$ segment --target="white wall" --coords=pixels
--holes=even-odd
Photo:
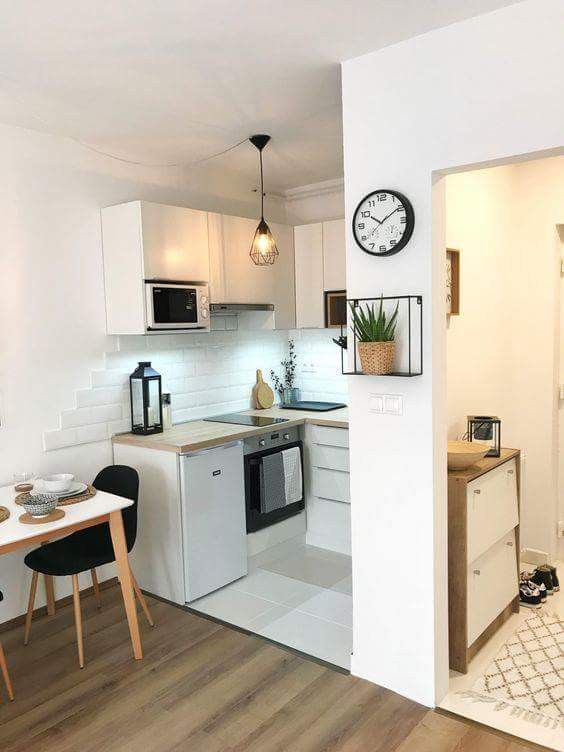
[[[560,97],[563,6],[561,0],[533,0],[441,29],[343,64],[343,101],[346,216],[348,224],[359,199],[378,186],[399,189],[413,201],[416,223],[413,238],[404,252],[383,260],[364,255],[347,235],[347,275],[349,292],[360,297],[385,293],[421,293],[424,298],[424,376],[407,380],[359,376],[350,378],[350,414],[354,632],[353,673],[395,690],[430,706],[445,693],[448,681],[446,583],[446,347],[444,303],[444,185],[434,172],[562,147],[564,129],[564,100]],[[368,412],[369,394],[385,390],[404,395],[404,413],[402,417],[380,416]],[[400,587],[405,595],[397,604],[382,595]]]
[[[461,249],[461,315],[450,318],[447,337],[448,353],[448,400],[449,438],[459,437],[466,429],[466,415],[471,414],[498,414],[502,420],[503,445],[521,448],[523,457],[521,545],[557,554],[556,530],[558,445],[556,392],[559,363],[560,274],[557,223],[564,220],[564,157],[557,157],[513,165],[451,175],[446,178],[447,246]]]

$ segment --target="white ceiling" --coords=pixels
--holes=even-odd
[[[102,149],[132,159],[149,162],[189,162],[222,149],[256,132],[269,132],[274,139],[264,154],[268,189],[278,191],[342,175],[340,75],[339,62],[450,23],[510,4],[516,0],[278,0],[118,0],[109,3],[86,0],[58,0],[54,3],[20,0],[3,3],[0,30],[0,121],[73,136]],[[257,181],[253,146],[246,145],[215,161],[214,169],[225,169]]]

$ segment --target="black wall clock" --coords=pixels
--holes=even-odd
[[[380,189],[369,194],[362,199],[356,208],[353,218],[353,234],[356,242],[364,252],[377,256],[390,256],[402,250],[411,238],[414,227],[414,212],[410,201],[403,195],[397,191],[386,189]]]

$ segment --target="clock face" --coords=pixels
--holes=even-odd
[[[362,250],[376,256],[387,256],[392,255],[403,249],[413,234],[414,222],[414,213],[412,205],[406,197],[394,190],[382,189],[369,194],[359,203],[353,218],[353,233],[356,241]]]

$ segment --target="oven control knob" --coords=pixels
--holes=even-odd
[[[201,311],[201,315],[203,319],[207,319],[209,315],[208,309],[204,308]]]
[[[207,295],[206,297],[205,295],[201,297],[201,301],[202,305],[204,305],[206,304],[208,300]]]
[[[288,433],[284,433],[283,435],[283,439],[285,440],[289,440],[290,438],[290,434]]]
[[[264,447],[266,444],[266,443],[265,439],[260,439],[258,443],[258,444],[260,447]]]

